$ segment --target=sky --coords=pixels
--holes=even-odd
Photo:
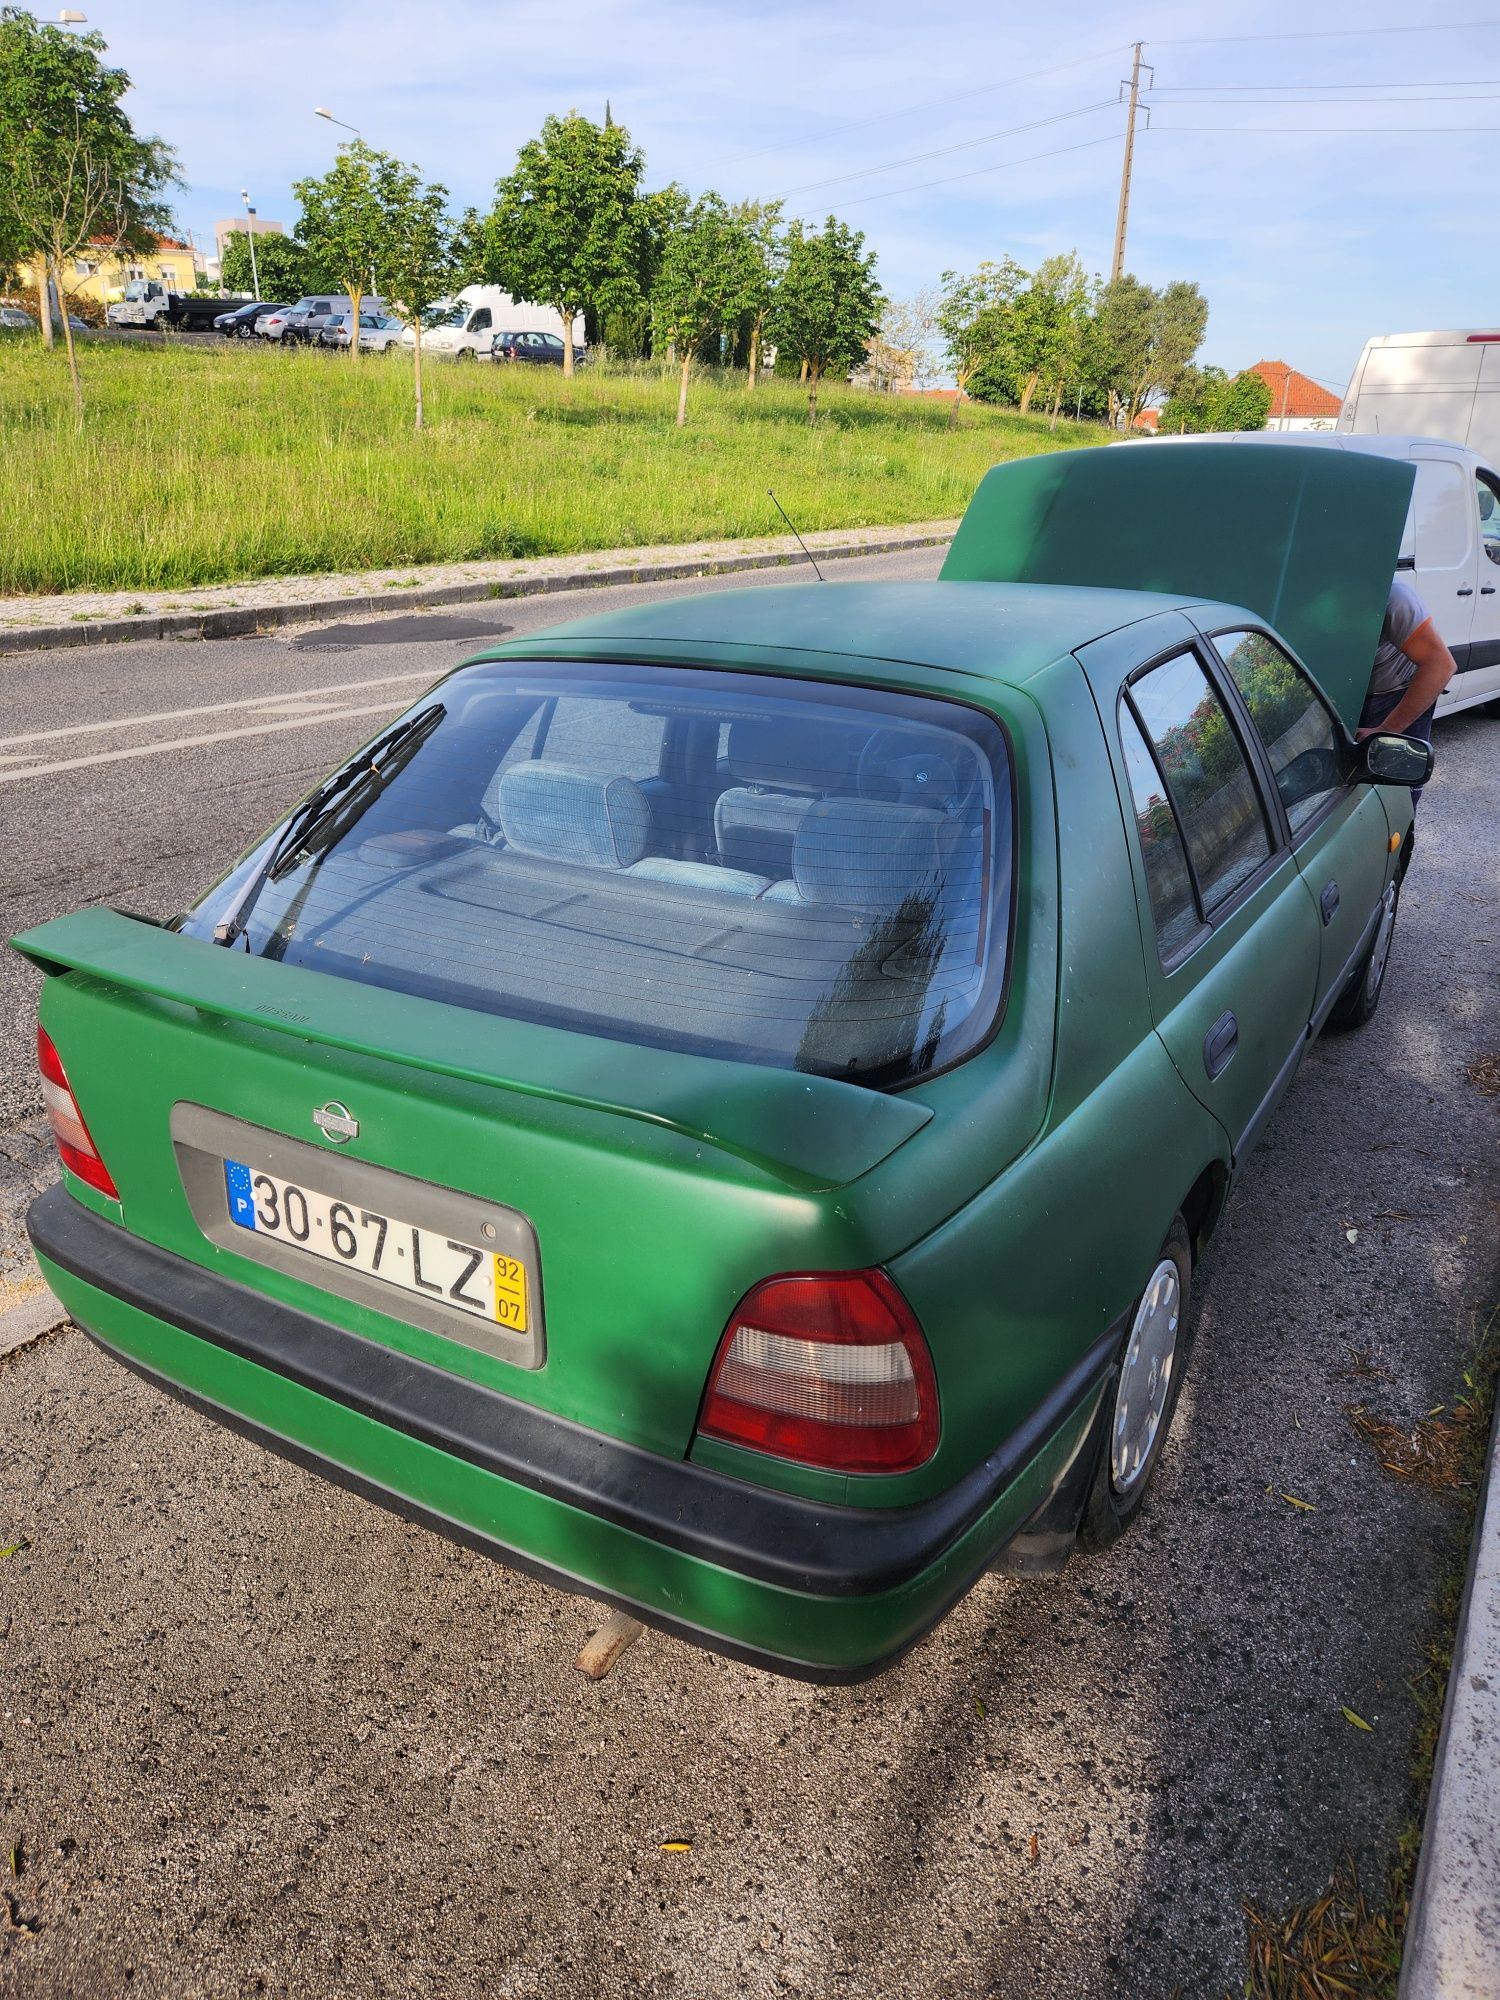
[[[133,79],[132,119],[176,148],[188,184],[177,217],[212,254],[213,222],[239,212],[243,186],[264,218],[295,222],[291,182],[329,166],[344,134],[313,113],[321,105],[450,189],[456,206],[483,205],[548,112],[614,113],[646,155],[646,183],[786,200],[788,212],[819,220],[830,211],[866,233],[888,295],[901,298],[985,259],[1009,255],[1025,265],[1075,249],[1090,270],[1108,272],[1126,124],[1120,91],[1138,39],[1152,78],[1136,148],[1125,267],[1150,284],[1195,279],[1211,304],[1203,359],[1230,369],[1279,358],[1341,390],[1370,335],[1416,327],[1481,327],[1496,320],[1495,196],[1486,133],[1500,134],[1500,15],[1484,18],[1471,0],[1436,0],[1436,27],[1394,0],[1264,0],[1019,9],[990,0],[760,0],[551,0],[537,7],[506,0],[217,0],[83,0],[89,20]]]

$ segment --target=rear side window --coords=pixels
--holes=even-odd
[[[1261,738],[1293,835],[1310,822],[1343,786],[1353,767],[1346,740],[1309,678],[1273,639],[1263,632],[1242,631],[1219,634],[1214,639]]]
[[[1155,925],[1159,953],[1164,963],[1174,958],[1201,928],[1189,867],[1176,817],[1166,795],[1165,786],[1132,711],[1123,702],[1118,721]]]
[[[1011,768],[1004,736],[994,721],[960,704],[841,685],[682,668],[507,662],[466,668],[442,683],[412,714],[442,705],[442,717],[373,797],[343,811],[256,892],[241,949],[489,1013],[650,1045],[890,1086],[953,1064],[986,1040],[997,1018],[1008,953],[1012,858]],[[262,843],[181,922],[190,935],[208,937],[268,858]]]
[[[1194,654],[1182,654],[1153,669],[1129,685],[1129,699],[1152,750],[1182,831],[1204,917],[1208,916],[1258,870],[1273,850],[1257,788],[1231,719]]]

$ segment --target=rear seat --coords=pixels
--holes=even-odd
[[[715,842],[721,859],[728,867],[776,880],[792,877],[795,834],[816,798],[844,787],[851,779],[848,727],[807,721],[796,733],[797,764],[790,763],[787,752],[788,725],[776,719],[741,719],[730,726],[726,757],[721,769],[731,781],[718,797],[714,813]]]
[[[942,891],[952,828],[946,814],[932,809],[850,797],[808,801],[795,836],[790,880],[779,880],[766,892],[765,902],[830,906],[847,910],[895,910],[911,896],[935,904]]]
[[[770,877],[706,862],[691,862],[646,853],[653,823],[648,798],[636,781],[626,777],[601,777],[556,764],[531,762],[515,765],[502,776],[498,790],[498,815],[507,846],[520,854],[738,897],[755,898],[770,887]]]

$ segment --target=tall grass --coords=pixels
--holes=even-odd
[[[550,369],[428,364],[429,429],[413,434],[409,356],[363,357],[245,347],[84,347],[86,426],[75,431],[65,370],[32,340],[0,340],[0,457],[7,522],[0,536],[0,594],[131,588],[177,588],[261,576],[548,553],[780,532],[768,485],[803,530],[940,518],[960,514],[985,468],[1000,459],[1099,439],[1098,429],[969,407],[952,427],[946,404],[826,387],[814,429],[797,384],[770,380],[748,393],[741,378],[707,374],[693,386],[688,427],[676,428],[674,385],[662,375],[588,368],[569,384]]]

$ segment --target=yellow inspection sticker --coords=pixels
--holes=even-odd
[[[495,1317],[498,1322],[509,1329],[522,1333],[528,1332],[527,1274],[524,1264],[514,1259],[497,1253],[493,1258],[495,1281]]]

